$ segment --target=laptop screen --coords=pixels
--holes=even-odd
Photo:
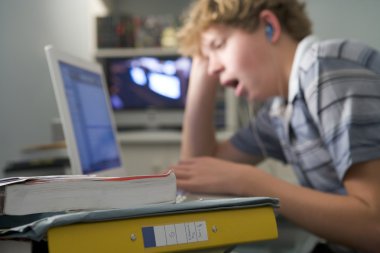
[[[106,97],[106,92],[102,83],[102,77],[97,73],[72,65],[59,61],[59,67],[61,72],[64,85],[64,91],[68,100],[69,113],[72,119],[73,129],[77,143],[78,151],[83,174],[90,174],[122,166],[122,162],[119,156],[117,139],[113,131],[111,117],[109,113]]]

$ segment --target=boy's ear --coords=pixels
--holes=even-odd
[[[273,43],[278,41],[280,37],[282,32],[280,23],[277,17],[272,11],[268,10],[263,10],[260,14],[260,19],[261,23],[265,25],[265,35],[269,41]]]

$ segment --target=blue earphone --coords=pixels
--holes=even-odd
[[[273,36],[273,28],[271,24],[267,24],[265,28],[265,32],[268,39],[271,40]]]

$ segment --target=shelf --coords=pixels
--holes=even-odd
[[[176,144],[180,144],[181,140],[181,131],[161,131],[147,130],[145,131],[131,131],[119,133],[118,138],[121,144],[137,143],[140,144],[148,143],[165,144],[172,143]],[[217,140],[225,140],[232,136],[233,132],[224,130],[226,131],[219,131],[217,134]]]
[[[154,48],[108,48],[98,49],[95,55],[96,58],[110,58],[129,57],[149,55],[150,56],[158,56],[177,55],[179,54],[177,50],[177,48],[166,48],[156,47]]]

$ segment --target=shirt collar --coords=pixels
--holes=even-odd
[[[305,38],[298,44],[293,62],[289,83],[288,92],[288,103],[291,103],[295,97],[299,90],[299,68],[301,61],[303,58],[306,52],[312,45],[314,43],[318,41],[317,37],[310,35]]]

